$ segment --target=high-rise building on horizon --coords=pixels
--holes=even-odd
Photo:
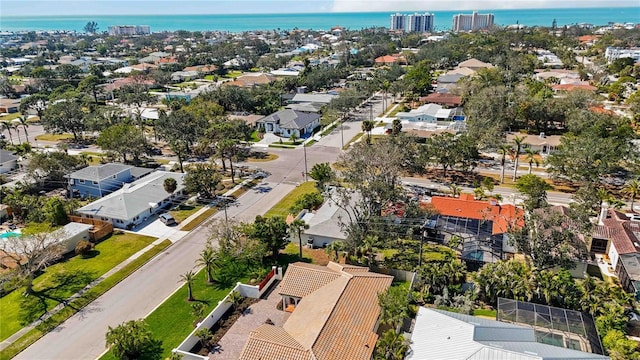
[[[108,30],[109,34],[113,36],[123,35],[127,36],[138,35],[146,35],[150,34],[150,26],[146,25],[118,25],[114,26],[109,26]]]
[[[423,13],[405,14],[397,13],[391,15],[391,24],[390,29],[395,31],[416,32],[428,32],[433,31],[434,21],[434,15],[430,13]]]
[[[471,14],[462,14],[454,15],[453,20],[453,25],[452,29],[454,32],[469,31],[475,31],[480,30],[487,29],[494,25],[494,15],[490,13],[488,14],[478,14],[476,10]]]

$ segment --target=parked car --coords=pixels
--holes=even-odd
[[[176,221],[171,214],[167,213],[164,213],[158,216],[161,222],[168,226],[172,225],[176,225],[177,223]]]

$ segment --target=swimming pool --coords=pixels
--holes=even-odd
[[[0,233],[0,239],[4,239],[12,237],[17,237],[21,236],[21,233],[18,231],[10,231],[8,232]]]

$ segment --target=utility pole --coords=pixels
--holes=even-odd
[[[308,172],[307,165],[307,159],[306,148],[306,144],[307,143],[303,142],[304,164],[305,169],[304,174],[304,181],[307,181]]]
[[[343,134],[344,126],[345,116],[343,115],[341,122],[341,127],[340,125],[341,131],[341,142],[342,146],[340,147],[344,148],[344,132]]]

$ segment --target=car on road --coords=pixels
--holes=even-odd
[[[176,221],[171,214],[168,213],[164,213],[158,216],[161,222],[168,226],[175,225],[178,223]]]

